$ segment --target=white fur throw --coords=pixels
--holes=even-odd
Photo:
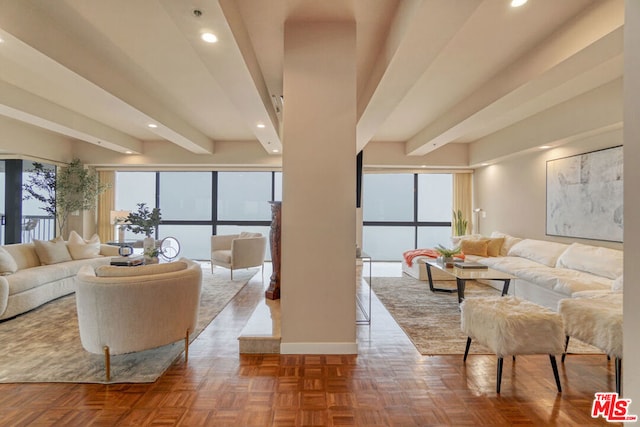
[[[566,335],[573,337],[599,348],[612,357],[622,357],[622,328],[623,318],[622,293],[611,293],[604,295],[598,295],[586,298],[569,298],[560,300],[558,306],[559,312],[563,317]]]
[[[468,336],[489,348],[499,356],[522,354],[561,354],[564,349],[564,333],[561,315],[546,308],[522,299],[506,296],[508,297],[482,297],[465,299],[461,306],[461,329]]]

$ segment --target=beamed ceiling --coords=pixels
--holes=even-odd
[[[286,20],[314,21],[355,20],[357,31],[357,143],[359,150],[374,140],[401,143],[407,156],[421,156],[450,143],[470,143],[621,77],[623,2],[619,0],[531,0],[521,8],[511,8],[506,0],[0,0],[0,115],[69,138],[78,150],[85,144],[97,146],[106,157],[114,153],[145,154],[145,150],[177,150],[197,157],[215,154],[219,143],[242,150],[255,144],[265,156],[280,156],[286,146],[281,139],[283,72],[283,27]],[[206,44],[199,38],[203,30],[217,34],[218,43]]]

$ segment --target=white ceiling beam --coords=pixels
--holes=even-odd
[[[497,113],[510,114],[512,118],[511,123],[501,122],[506,126],[526,117],[514,114],[515,109],[520,108],[530,114],[548,108],[550,104],[540,103],[538,111],[533,111],[530,104],[532,97],[544,98],[553,91],[575,79],[580,79],[580,74],[588,72],[592,68],[602,67],[610,70],[610,75],[596,74],[601,77],[591,82],[582,81],[582,85],[574,85],[575,93],[565,92],[566,98],[577,95],[622,75],[614,68],[602,65],[614,61],[622,54],[621,29],[623,25],[623,3],[616,1],[601,1],[569,23],[545,42],[499,73],[478,90],[407,141],[406,146],[406,155],[423,155],[451,142],[462,141],[470,135],[486,135],[488,117]],[[556,102],[562,102],[564,98],[558,98]]]
[[[478,0],[453,3],[449,0],[432,0],[412,1],[401,1],[396,15],[391,26],[386,43],[381,49],[365,91],[359,102],[359,109],[362,113],[357,124],[357,146],[358,152],[369,142],[378,129],[412,88],[416,82],[482,1]],[[420,55],[416,55],[416,51],[420,51]]]
[[[213,141],[205,135],[165,108],[155,99],[147,93],[143,93],[131,82],[124,79],[115,64],[101,58],[95,50],[90,48],[65,28],[59,28],[54,25],[55,21],[40,9],[40,5],[33,3],[29,7],[25,7],[24,2],[5,2],[0,17],[0,27],[32,50],[28,55],[34,56],[34,52],[40,54],[59,74],[66,71],[66,80],[75,78],[82,89],[86,90],[92,85],[91,92],[96,95],[95,102],[101,102],[123,110],[128,110],[131,120],[139,120],[141,127],[152,121],[160,126],[155,130],[158,135],[191,152],[205,154],[213,152]],[[76,14],[63,2],[57,2],[54,7],[61,13]],[[48,69],[35,69],[43,74],[43,79],[50,79],[47,75]]]
[[[106,148],[123,153],[129,152],[136,153],[142,153],[142,142],[113,128],[69,110],[14,86],[0,81],[0,114],[11,118],[73,138],[88,142]]]

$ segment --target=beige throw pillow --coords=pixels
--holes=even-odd
[[[60,238],[57,238],[49,241],[46,241],[34,239],[33,242],[34,243],[36,252],[42,265],[49,265],[73,260],[67,248],[66,242]]]
[[[488,256],[492,257],[496,257],[500,255],[502,246],[503,246],[504,241],[504,237],[500,237],[496,238],[489,238],[488,241],[487,252]]]
[[[76,260],[83,259],[95,258],[100,256],[100,247],[101,243],[98,235],[95,234],[88,240],[83,239],[77,232],[71,231],[67,244],[67,247],[72,259]]]
[[[8,275],[16,272],[18,269],[17,263],[14,259],[4,248],[0,247],[0,275]]]
[[[487,251],[488,247],[489,239],[465,239],[460,242],[460,248],[462,252],[466,255],[475,255],[484,257],[488,257]]]

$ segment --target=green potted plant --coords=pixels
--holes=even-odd
[[[137,203],[137,211],[130,212],[126,219],[126,228],[136,234],[145,234],[146,237],[151,237],[160,223],[161,219],[160,208],[154,208],[150,210],[146,205],[146,203]]]
[[[67,166],[59,168],[57,173],[55,167],[49,167],[34,161],[32,173],[28,175],[27,182],[23,184],[24,200],[35,199],[44,205],[41,209],[56,219],[59,235],[63,235],[69,216],[72,212],[90,210],[96,207],[98,196],[111,186],[101,183],[98,176],[93,169],[85,167],[78,158],[74,158]]]
[[[456,211],[453,211],[453,215],[454,235],[459,236],[465,235],[467,230],[468,222],[465,218],[464,220],[462,212],[460,209]]]
[[[158,248],[156,247],[155,240],[152,235],[156,230],[161,220],[160,208],[149,209],[146,203],[137,203],[137,211],[130,212],[126,219],[126,228],[136,234],[145,234],[145,238],[143,242],[143,253],[147,263],[152,263],[157,262],[158,256]]]
[[[452,248],[447,248],[440,244],[439,244],[433,249],[440,255],[438,260],[446,266],[444,267],[453,267],[454,256],[460,253],[461,251],[459,246]]]

